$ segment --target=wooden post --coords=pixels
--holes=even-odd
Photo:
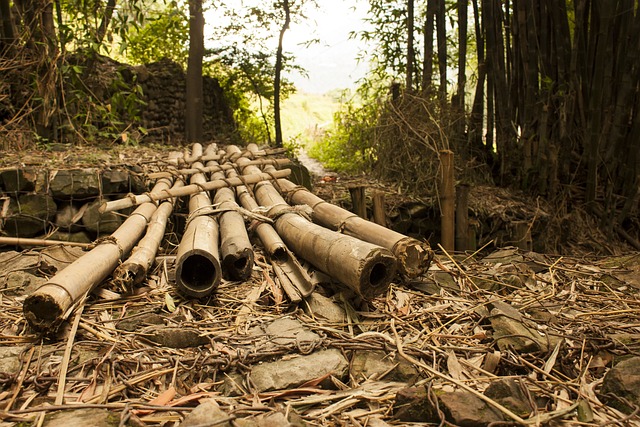
[[[441,245],[443,249],[449,252],[454,251],[455,237],[455,185],[454,162],[454,153],[449,150],[440,150],[440,180],[439,184],[441,217]]]
[[[510,230],[511,240],[514,245],[522,250],[531,251],[532,247],[531,224],[527,221],[515,221],[511,223]]]
[[[360,217],[367,220],[366,206],[365,191],[365,186],[356,186],[354,187],[350,187],[349,190],[351,197],[353,209],[351,210]]]
[[[385,195],[383,191],[378,190],[373,193],[373,216],[374,222],[385,227],[387,226],[386,212],[385,207]]]
[[[466,184],[462,184],[456,187],[456,210],[455,233],[455,248],[459,251],[465,251],[470,249],[468,240],[469,238],[469,228],[468,205],[469,186]]]

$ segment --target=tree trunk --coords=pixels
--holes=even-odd
[[[275,69],[274,88],[274,110],[275,132],[275,143],[276,147],[283,147],[283,139],[281,123],[280,110],[281,80],[281,76],[283,64],[283,39],[285,33],[289,27],[291,18],[290,15],[289,0],[284,0],[281,4],[285,13],[285,21],[281,29],[279,36],[278,48],[277,48]]]
[[[445,0],[439,0],[436,13],[437,44],[438,50],[438,62],[440,78],[439,97],[442,102],[446,101],[447,93],[447,46],[445,22],[446,14]]]
[[[11,50],[13,45],[15,42],[15,30],[12,17],[10,0],[0,0],[0,13],[1,19],[0,23],[1,27],[0,36],[0,56],[5,56]]]
[[[415,55],[414,50],[414,0],[407,0],[407,53],[406,76],[406,83],[405,87],[408,92],[412,92],[413,88],[414,58]]]
[[[190,13],[189,26],[189,35],[190,39],[186,83],[186,106],[185,135],[188,142],[201,142],[203,139],[203,91],[202,68],[202,61],[204,53],[204,20],[202,8],[202,0],[189,0],[189,9]]]
[[[434,51],[433,47],[435,22],[436,4],[434,0],[428,1],[424,28],[424,43],[422,89],[423,95],[426,96],[432,92],[433,60]]]
[[[461,112],[464,112],[465,108],[465,97],[466,75],[467,38],[467,24],[468,14],[467,10],[468,6],[468,0],[458,0],[458,9],[459,43],[458,66],[458,82],[457,86],[458,102],[458,106]]]

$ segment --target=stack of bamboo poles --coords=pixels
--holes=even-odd
[[[221,150],[213,143],[204,149],[200,144],[194,144],[190,153],[169,157],[167,169],[148,175],[157,181],[150,192],[107,202],[100,207],[103,212],[138,206],[117,231],[107,238],[96,241],[94,248],[49,280],[25,300],[23,310],[28,323],[36,330],[46,332],[54,331],[93,289],[111,274],[121,287],[128,290],[144,281],[164,238],[166,226],[178,197],[189,197],[189,214],[176,256],[176,287],[183,295],[197,298],[209,295],[216,290],[222,278],[243,281],[248,279],[253,270],[254,254],[247,227],[256,233],[272,263],[277,278],[292,302],[298,302],[313,292],[314,282],[299,261],[304,260],[348,287],[361,297],[370,298],[384,293],[397,272],[406,277],[417,277],[429,267],[433,253],[427,244],[385,228],[329,203],[287,180],[290,169],[276,169],[287,164],[287,159],[273,159],[265,157],[274,152],[262,151],[251,143],[244,152],[234,145]]]

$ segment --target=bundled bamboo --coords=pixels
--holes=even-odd
[[[377,224],[364,219],[353,213],[325,201],[302,187],[297,186],[289,180],[279,179],[278,184],[286,193],[288,199],[293,204],[310,206],[313,210],[313,218],[315,222],[330,229],[339,231],[343,233],[388,249],[396,256],[400,273],[408,277],[416,277],[428,269],[433,257],[433,252],[427,243],[404,235]]]
[[[211,173],[225,171],[236,167],[237,166],[233,163],[220,164],[215,161],[224,157],[220,155],[206,155],[202,157],[208,160],[206,167],[200,169],[196,168],[178,169],[156,172],[148,174],[147,177],[150,179],[169,178],[175,176],[182,176],[191,175],[197,173]],[[270,164],[276,167],[285,166],[291,163],[291,159],[262,159],[252,160],[250,164],[257,165],[263,165]],[[209,167],[209,162],[213,162]]]
[[[138,207],[114,233],[89,252],[78,259],[54,276],[24,300],[23,311],[26,319],[32,328],[38,331],[47,332],[53,330],[63,321],[67,318],[76,304],[115,269],[118,263],[132,248],[141,237],[152,215],[156,211],[156,206],[149,202]]]
[[[315,286],[310,277],[297,260],[294,254],[290,252],[276,231],[270,223],[256,220],[253,226],[256,233],[261,241],[269,256],[280,281],[292,302],[295,302],[311,294],[314,290]],[[236,189],[237,196],[241,204],[246,210],[254,212],[258,210],[259,206],[249,191],[245,186],[238,186]],[[234,169],[226,171],[228,177],[235,177],[237,173]],[[232,153],[236,150],[240,152],[237,147],[233,146],[228,148],[228,152]]]
[[[199,179],[189,185],[176,189],[168,189],[159,193],[147,193],[139,195],[131,195],[124,198],[103,203],[98,210],[102,213],[119,210],[149,202],[154,202],[166,199],[193,195],[205,191],[211,191],[226,187],[234,187],[240,185],[253,184],[261,181],[288,177],[291,173],[290,169],[277,170],[274,174],[259,173],[254,175],[249,175],[232,179],[227,179],[211,181],[206,181],[206,179]],[[200,163],[196,163],[201,168],[205,167]]]
[[[219,212],[218,221],[220,232],[220,246],[223,274],[231,280],[246,280],[252,273],[254,262],[254,256],[253,249],[246,230],[244,219],[238,210],[239,206],[236,202],[235,191],[227,186],[216,191],[214,198],[214,204]],[[211,174],[211,180],[218,180],[226,178],[224,172],[218,171]],[[210,144],[205,151],[205,155],[211,154],[217,150],[215,144]],[[210,169],[219,166],[215,161],[209,161],[206,166]]]
[[[273,185],[266,181],[253,186],[257,200],[261,205],[270,207],[269,214],[275,221],[275,228],[288,247],[322,271],[337,279],[363,297],[371,297],[385,292],[395,273],[396,261],[392,253],[387,249],[362,241],[350,236],[340,234],[317,225],[304,218],[288,205]],[[256,173],[256,166],[246,165],[246,159],[241,158],[236,161],[243,169],[243,173]]]
[[[170,199],[160,204],[152,216],[145,235],[133,250],[129,258],[117,267],[114,273],[114,277],[121,285],[126,290],[130,290],[133,286],[138,285],[143,281],[154,262],[156,254],[164,236],[167,222],[169,217],[173,211],[175,199]],[[173,186],[173,188],[184,186],[183,180],[178,180]],[[171,180],[164,178],[158,181],[169,184]]]
[[[203,297],[213,292],[217,287],[221,279],[221,271],[218,246],[219,240],[218,224],[215,219],[210,216],[212,210],[210,197],[207,191],[202,191],[198,193],[191,195],[189,203],[189,217],[186,229],[180,242],[176,258],[176,283],[179,290],[186,295],[196,297]],[[191,175],[190,182],[193,186],[203,189],[206,179],[202,173]],[[202,158],[202,146],[196,143],[193,147],[192,157]],[[196,162],[193,167],[203,167],[202,163]]]

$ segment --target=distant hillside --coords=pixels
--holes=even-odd
[[[314,140],[322,135],[323,131],[333,125],[333,117],[339,106],[339,92],[331,92],[326,94],[321,94],[296,93],[283,101],[281,114],[282,120],[283,135],[286,144],[294,141],[302,145],[307,145],[307,143]]]

